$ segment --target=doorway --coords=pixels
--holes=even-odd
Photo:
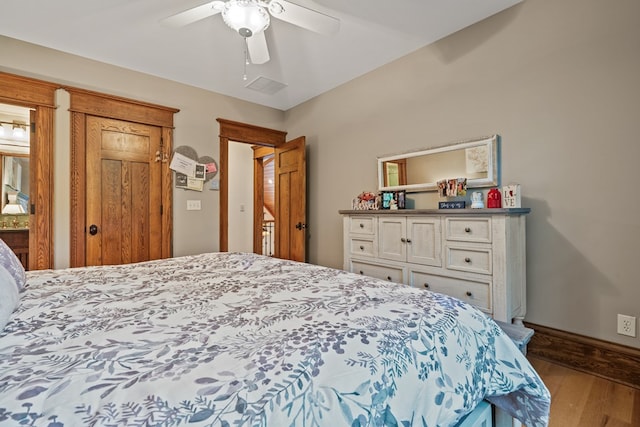
[[[306,261],[306,180],[305,137],[299,137],[292,141],[286,142],[286,132],[279,131],[226,120],[219,118],[220,130],[220,251],[229,251],[229,172],[228,168],[229,150],[229,142],[232,141],[264,147],[271,147],[274,151],[274,184],[275,190],[274,201],[274,244],[273,255],[280,258],[301,261]],[[262,243],[262,222],[264,215],[263,210],[264,200],[259,200],[253,204],[259,208],[254,210],[254,252],[262,252],[256,246]],[[258,159],[254,164],[254,188],[263,188],[263,174],[255,169],[262,163]],[[259,198],[261,192],[255,191]],[[254,154],[254,159],[261,156]]]
[[[29,166],[31,115],[33,111],[28,108],[6,104],[0,104],[0,237],[15,253],[25,269],[29,270],[29,231],[30,179]]]
[[[30,270],[53,268],[53,152],[55,97],[55,92],[59,85],[54,84],[43,81],[7,73],[0,72],[0,103],[29,109],[29,125],[26,130],[29,134],[29,201],[28,210],[29,218],[28,225],[29,229],[28,238],[28,265]]]
[[[235,252],[251,252],[271,256],[275,254],[275,202],[274,147],[258,146],[229,140],[228,149],[228,224],[228,251]]]

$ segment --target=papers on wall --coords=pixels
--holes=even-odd
[[[174,154],[170,164],[170,168],[175,171],[183,174],[189,177],[195,177],[196,173],[196,168],[197,162],[181,154],[176,152]]]
[[[169,167],[176,172],[176,188],[180,188],[198,191],[203,191],[205,177],[207,166],[176,152],[173,157]]]
[[[176,172],[176,188],[180,188],[197,191],[202,191],[206,182],[212,180],[218,172],[218,168],[215,160],[209,156],[205,156],[199,157],[195,149],[186,145],[175,148],[169,167]]]

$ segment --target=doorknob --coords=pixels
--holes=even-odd
[[[92,235],[96,235],[98,231],[98,227],[94,224],[92,224],[89,228],[89,234]]]
[[[307,224],[305,224],[300,222],[296,224],[295,228],[299,230],[302,230],[307,228]]]

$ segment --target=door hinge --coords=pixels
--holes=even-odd
[[[31,122],[30,125],[30,131],[31,133],[35,133],[36,129],[36,124],[35,122]]]
[[[160,215],[163,215],[163,205],[160,205]]]
[[[35,215],[36,211],[36,207],[35,204],[31,204],[30,207],[30,214]]]

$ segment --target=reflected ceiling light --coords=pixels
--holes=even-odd
[[[231,28],[239,33],[242,37],[246,38],[259,33],[267,29],[270,24],[270,16],[266,9],[259,4],[257,0],[230,0],[220,5],[220,2],[215,2],[213,8],[218,8],[222,7],[222,16],[225,23]]]

